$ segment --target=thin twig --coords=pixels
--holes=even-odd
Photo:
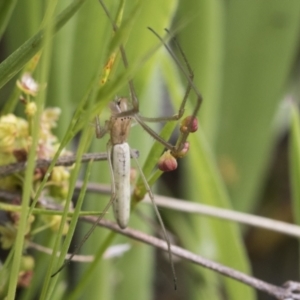
[[[300,300],[300,283],[291,281],[289,281],[282,287],[276,286],[263,281],[230,268],[204,258],[191,252],[177,246],[172,245],[171,248],[172,253],[177,256],[207,268],[218,272],[219,273],[237,280],[269,294],[280,300]],[[123,230],[119,228],[117,224],[106,220],[101,220],[98,225],[108,228],[116,232],[164,250],[167,251],[167,246],[166,242],[157,238],[145,234],[136,230],[128,228]],[[156,196],[157,204],[163,204],[164,201],[179,201],[171,198]],[[82,216],[80,218],[94,224],[98,217],[86,216]],[[91,184],[93,191],[98,191],[106,186],[104,185]],[[204,206],[204,208],[216,209],[217,208],[208,207]],[[12,193],[5,192],[4,196]],[[213,209],[212,211],[211,216],[215,215]],[[108,192],[108,187],[103,190]],[[200,206],[197,203],[196,207],[200,208]],[[180,206],[176,204],[178,210]],[[252,225],[259,226],[257,223]],[[201,213],[200,209],[197,213]],[[220,210],[224,212],[228,210]],[[221,213],[218,217],[222,217]],[[186,201],[184,204],[188,204]],[[174,208],[171,205],[170,208]],[[264,217],[259,219],[265,219]],[[283,224],[287,226],[289,224]],[[244,214],[248,217],[249,215]],[[1,193],[0,197],[2,197]]]
[[[197,255],[180,247],[172,245],[171,248],[172,254],[189,261],[202,266],[239,281],[256,289],[271,295],[280,300],[300,300],[300,295],[298,291],[300,283],[294,282],[289,282],[283,287],[273,285],[243,273]],[[99,226],[114,230],[113,231],[131,238],[153,246],[166,251],[169,250],[165,241],[130,228],[120,229],[117,224],[107,220],[101,220],[98,224]],[[80,218],[90,223],[94,223],[97,218],[85,216]]]
[[[111,246],[105,251],[103,255],[103,259],[109,259],[122,256],[125,252],[129,251],[131,247],[130,244],[125,243],[127,244],[120,244]],[[53,251],[53,249],[45,247],[39,244],[29,241],[28,243],[28,247],[44,253],[50,255],[52,255]],[[75,262],[80,262],[84,263],[93,262],[96,256],[92,255],[74,255],[71,260]],[[69,259],[72,254],[67,254],[65,259]],[[57,257],[61,256],[59,250],[56,254]]]
[[[300,236],[300,226],[292,224],[287,223],[282,221],[273,220],[268,218],[257,216],[251,214],[243,213],[228,209],[220,208],[208,205],[182,200],[161,196],[154,196],[158,206],[169,208],[175,210],[182,212],[193,213],[210,216],[244,224],[269,230],[278,232],[299,238]],[[148,195],[144,201],[149,204],[151,204]]]
[[[181,212],[194,213],[218,218],[240,223],[273,231],[282,233],[291,236],[299,238],[300,236],[300,226],[280,221],[274,220],[267,218],[239,212],[228,209],[219,208],[207,205],[169,197],[155,195],[155,201],[158,206],[180,211]],[[110,194],[110,186],[105,184],[89,183],[87,189],[88,192],[93,192],[97,193]],[[152,204],[148,196],[141,202],[143,203]],[[80,189],[82,185],[82,182],[78,181],[76,185],[76,189]]]
[[[298,238],[300,237],[300,226],[259,216],[238,212],[232,210],[215,207],[203,204],[196,203],[164,196],[155,195],[155,201],[158,206],[180,211],[181,212],[194,213],[202,215],[205,215],[222,219],[240,223],[251,226],[265,229],[277,232]],[[86,186],[88,192],[100,193],[110,195],[111,191],[111,186],[104,184],[90,183]],[[0,198],[10,201],[20,198],[20,194],[9,192],[4,190],[0,190]],[[80,190],[83,182],[79,181],[76,184],[76,189]],[[147,196],[142,202],[149,204],[151,203]],[[39,202],[43,201],[42,197]],[[56,207],[55,209],[61,209]]]
[[[104,194],[106,195],[110,195],[111,193],[111,186],[107,184],[103,184],[95,183],[92,182],[87,184],[87,192],[96,193]],[[82,187],[83,182],[79,180],[76,183],[75,188],[76,190],[80,190]]]
[[[25,170],[27,165],[27,161],[23,162],[21,162],[13,163],[8,165],[0,166],[0,177],[3,177]],[[96,161],[102,161],[107,160],[107,154],[106,152],[104,153],[88,153],[83,155],[81,161],[83,163],[91,161],[91,160]],[[63,156],[59,157],[55,165],[56,166],[70,166],[74,164],[76,160],[76,155],[69,155],[67,156]],[[35,169],[36,168],[46,168],[51,164],[52,160],[53,159],[40,159],[36,161]],[[137,150],[133,150],[135,154],[135,155],[139,156],[139,152]]]
[[[53,251],[51,248],[48,248],[30,241],[28,243],[29,248],[37,250],[37,251],[45,253],[49,255],[52,255]],[[94,255],[74,255],[72,259],[72,261],[81,262],[92,262],[94,259]],[[57,258],[58,257],[60,256],[60,252],[58,251],[56,254]],[[67,260],[69,258],[71,254],[67,254],[66,257]]]

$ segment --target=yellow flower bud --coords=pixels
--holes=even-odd
[[[34,258],[32,256],[28,255],[23,255],[21,258],[21,262],[20,269],[23,271],[29,271],[34,269],[35,263]]]
[[[17,232],[13,225],[10,223],[5,223],[4,226],[0,225],[0,238],[1,248],[6,249],[10,249],[15,241],[15,240]]]
[[[51,223],[51,227],[50,227],[52,231],[57,232],[59,229],[61,222],[62,217],[58,215],[54,215],[56,216],[52,216],[50,221]],[[65,235],[67,234],[69,228],[69,224],[65,222],[62,234]]]
[[[25,114],[29,117],[33,117],[35,114],[37,110],[36,104],[33,102],[28,102],[26,105],[25,110]]]

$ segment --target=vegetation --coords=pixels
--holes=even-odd
[[[204,99],[199,112],[199,130],[189,137],[190,149],[187,155],[178,161],[179,171],[163,174],[155,169],[163,148],[138,125],[131,129],[130,146],[139,150],[139,161],[148,180],[156,193],[207,205],[250,214],[260,214],[288,222],[300,223],[300,200],[299,181],[300,167],[299,116],[297,106],[299,90],[296,63],[300,25],[300,2],[295,0],[288,2],[274,0],[234,1],[196,0],[178,1],[107,1],[108,10],[120,29],[115,34],[109,19],[97,0],[25,1],[8,0],[0,4],[1,63],[0,68],[0,165],[27,159],[25,171],[0,179],[2,192],[21,193],[21,200],[8,202],[8,194],[1,194],[1,246],[0,287],[0,297],[4,299],[148,299],[271,299],[244,284],[183,260],[175,263],[178,279],[178,290],[174,291],[169,263],[153,248],[103,228],[96,228],[82,248],[79,254],[94,255],[94,262],[72,263],[55,276],[50,277],[62,265],[72,239],[75,235],[70,251],[74,250],[90,227],[77,219],[84,214],[100,215],[109,200],[109,196],[90,193],[88,182],[110,183],[109,168],[106,162],[80,163],[84,152],[105,152],[107,139],[95,140],[93,120],[99,114],[103,125],[109,116],[107,105],[116,95],[130,97],[128,79],[132,77],[139,100],[141,115],[155,117],[173,114],[178,108],[184,95],[187,79],[158,39],[146,27],[152,28],[163,38],[169,39],[165,27],[175,34],[188,59],[194,73],[194,82]],[[160,209],[165,224],[172,234],[172,242],[192,252],[240,271],[279,285],[285,281],[298,279],[298,261],[297,244],[276,233],[254,230],[231,221],[178,211],[175,203],[173,208]],[[137,173],[134,183],[134,209],[129,226],[152,235],[159,234],[152,208],[138,201],[146,192]],[[73,167],[53,167],[60,155],[72,155],[67,150],[76,154]],[[65,208],[54,213],[38,200],[49,196]],[[173,122],[152,128],[168,139],[178,123]],[[35,159],[51,158],[51,166],[37,173]],[[24,74],[31,74],[39,90],[24,89]],[[118,49],[120,44],[124,45],[128,59],[128,68],[124,68]],[[184,115],[190,115],[196,102],[196,94],[191,94]],[[36,149],[49,143],[51,151],[43,156]],[[107,251],[114,245],[122,245],[116,257]],[[293,254],[289,261],[280,249],[290,249]],[[45,247],[43,251],[33,250],[33,243]],[[73,199],[77,199],[74,211],[68,212]],[[73,193],[80,179],[82,184],[80,189]],[[110,210],[104,219],[112,219]],[[47,254],[45,248],[53,251],[53,255]],[[291,244],[291,248],[285,248],[284,243]],[[169,45],[177,51],[171,40]],[[282,185],[289,187],[282,192]],[[291,138],[286,142],[287,132]],[[286,234],[293,235],[287,228]]]

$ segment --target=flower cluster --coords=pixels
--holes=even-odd
[[[22,76],[21,81],[17,81],[17,85],[22,93],[21,99],[25,106],[25,114],[27,119],[20,118],[13,114],[4,115],[0,117],[0,165],[7,165],[13,163],[26,161],[30,150],[32,146],[32,129],[33,119],[36,115],[37,109],[36,105],[32,98],[36,96],[40,89],[39,84],[34,81],[30,74],[27,73]],[[36,150],[36,160],[53,158],[59,146],[59,141],[52,131],[56,127],[60,112],[60,108],[47,108],[41,113],[39,122],[38,143]],[[49,196],[60,204],[63,204],[68,192],[69,184],[69,167],[56,166],[52,171],[43,192],[43,197]],[[17,210],[13,212],[7,212],[3,217],[3,221],[0,226],[0,247],[7,250],[13,246],[18,230],[20,214]],[[28,219],[25,237],[26,242],[30,240],[34,233],[49,228],[56,233],[61,223],[61,216],[55,215],[34,217],[32,214]],[[4,177],[0,177],[0,183],[1,189],[10,192],[22,192],[24,177],[24,172],[20,172]],[[32,257],[25,255],[21,258],[24,260],[24,268],[21,269],[19,276],[19,286],[27,286],[30,282],[34,266],[34,261]],[[33,196],[43,180],[48,168],[35,168],[32,185],[32,190]],[[9,204],[21,205],[19,197]],[[68,223],[65,223],[63,233],[66,234],[68,230]],[[68,155],[68,152],[63,151],[62,155]],[[40,222],[35,222],[37,217]]]

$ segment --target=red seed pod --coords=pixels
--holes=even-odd
[[[177,161],[175,158],[171,153],[169,149],[168,151],[164,152],[162,156],[160,158],[158,162],[158,167],[161,171],[165,172],[170,171],[172,171],[176,169],[178,164],[177,165]]]
[[[189,132],[192,133],[198,130],[198,119],[195,117],[191,116],[187,116],[186,119],[185,117],[181,123],[180,130],[183,133]]]

